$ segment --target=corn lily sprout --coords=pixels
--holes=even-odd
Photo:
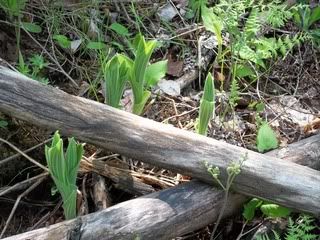
[[[105,83],[105,103],[111,106],[116,108],[120,108],[120,101],[122,97],[126,81],[127,81],[128,74],[127,60],[125,56],[121,55],[116,55],[110,59],[103,67],[103,72]]]
[[[200,107],[199,116],[197,120],[196,130],[197,132],[198,133],[206,136],[207,134],[208,124],[211,119],[212,119],[215,107],[214,96],[215,95],[213,82],[213,78],[211,74],[212,73],[208,73],[205,83],[204,89],[204,93],[201,100]]]
[[[76,183],[77,173],[79,166],[83,153],[83,145],[77,143],[73,138],[69,138],[69,144],[65,154],[63,148],[63,142],[57,130],[54,135],[51,147],[45,146],[45,155],[47,162],[50,174],[57,188],[61,195],[63,200],[63,204],[64,214],[66,219],[71,219],[76,217],[76,206],[77,188]]]
[[[145,80],[146,70],[152,53],[156,46],[156,41],[145,41],[144,37],[140,34],[136,36],[133,44],[136,48],[136,54],[135,59],[132,65],[132,69],[131,73],[130,82],[132,88],[134,100],[133,105],[133,113],[140,115],[142,112],[145,105],[151,94],[148,90],[145,89]]]

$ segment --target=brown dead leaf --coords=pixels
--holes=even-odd
[[[174,58],[173,55],[174,54],[169,53],[168,56],[168,65],[167,74],[176,77],[180,77],[182,74],[184,62],[180,60]]]

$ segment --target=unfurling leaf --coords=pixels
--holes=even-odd
[[[215,97],[213,79],[213,78],[210,72],[207,76],[205,83],[204,89],[204,93],[201,100],[199,113],[198,122],[196,129],[197,133],[204,135],[208,134],[207,133],[208,125],[213,116],[215,106],[214,97]]]
[[[66,153],[64,154],[63,146],[63,142],[60,136],[58,131],[56,131],[53,138],[52,143],[50,147],[45,146],[45,155],[47,162],[50,174],[58,190],[62,197],[63,201],[63,207],[66,220],[67,219],[71,219],[76,217],[76,200],[77,190],[76,181],[77,173],[79,166],[83,153],[83,144],[77,144],[74,138],[69,138],[69,144]]]

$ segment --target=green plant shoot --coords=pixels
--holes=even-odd
[[[69,144],[65,154],[63,148],[63,140],[61,139],[58,131],[56,131],[53,138],[52,142],[51,147],[45,146],[45,154],[50,174],[53,179],[56,186],[61,195],[63,200],[63,204],[64,214],[66,219],[71,219],[76,217],[76,204],[77,188],[76,183],[77,173],[79,166],[83,153],[83,145],[76,143],[75,138],[69,138]]]
[[[275,133],[272,129],[268,124],[267,122],[262,122],[262,123],[258,131],[257,138],[257,148],[259,152],[262,152],[277,148],[278,146],[278,141]]]
[[[9,16],[12,21],[13,17],[18,17],[20,14],[21,10],[23,10],[24,9],[26,4],[26,0],[0,0],[0,6]]]
[[[148,90],[145,89],[145,76],[147,67],[152,53],[156,46],[156,41],[145,41],[144,37],[140,34],[138,34],[135,39],[133,45],[136,46],[136,55],[133,64],[131,73],[130,82],[132,89],[134,98],[133,107],[133,113],[140,115],[142,112],[145,105],[151,94]]]
[[[196,129],[197,133],[207,136],[208,122],[212,119],[215,107],[215,101],[214,103],[215,94],[213,80],[211,73],[208,73],[205,83],[204,89],[204,93],[201,100],[199,114],[197,121]]]
[[[123,94],[124,89],[127,78],[128,73],[127,60],[124,56],[120,55],[114,55],[103,67],[103,72],[105,83],[105,100],[106,104],[116,108],[120,108],[120,101]]]

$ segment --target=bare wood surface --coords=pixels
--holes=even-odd
[[[0,79],[0,111],[7,114],[43,127],[61,130],[64,135],[73,136],[79,139],[130,157],[182,173],[194,177],[211,184],[215,183],[205,167],[205,162],[220,168],[221,172],[221,179],[224,183],[227,177],[226,169],[232,162],[237,161],[244,156],[248,156],[242,168],[241,174],[236,178],[233,184],[233,190],[243,194],[269,200],[285,206],[319,216],[320,210],[318,206],[320,199],[320,175],[318,171],[297,164],[289,163],[278,158],[267,156],[190,132],[159,123],[86,99],[70,95],[50,86],[45,86],[20,74],[1,68]]]
[[[90,214],[81,218],[61,223],[8,238],[5,240],[24,240],[31,239],[38,240],[42,239],[59,240],[67,240],[72,233],[81,233],[80,240],[99,239],[133,239],[138,236],[142,239],[150,239],[165,240],[194,231],[216,221],[217,217],[224,200],[224,195],[223,191],[215,189],[206,184],[198,182],[191,182],[132,200],[126,202],[107,209],[102,212]],[[319,166],[320,160],[320,134],[290,145],[285,148],[287,153],[284,157],[291,161],[295,161],[312,166]],[[231,194],[228,203],[227,212],[225,212],[224,217],[231,215],[238,211],[243,205],[247,198],[239,194]],[[284,150],[275,150],[267,154],[276,156]],[[301,147],[305,150],[301,155],[300,151]],[[309,152],[314,152],[314,155],[307,154]],[[294,156],[300,156],[293,159]]]
[[[211,223],[212,219],[216,219],[223,202],[224,191],[213,191],[211,186],[198,182],[191,182],[186,184],[182,184],[176,187],[158,192],[132,200],[121,203],[102,211],[87,215],[73,220],[60,223],[44,228],[7,238],[5,240],[25,240],[29,239],[38,240],[48,239],[53,240],[82,239],[80,240],[98,239],[127,240],[138,239],[148,239],[167,240],[173,237],[182,235],[191,231],[198,229]],[[227,211],[225,212],[225,216],[229,215],[239,208],[247,197],[237,194],[231,194],[228,203]],[[70,238],[71,235],[76,236],[80,238]]]

